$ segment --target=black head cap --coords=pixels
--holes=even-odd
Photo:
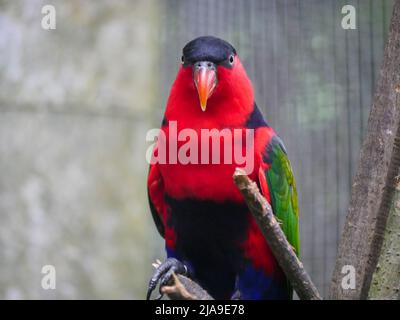
[[[192,64],[199,61],[210,61],[216,64],[229,60],[230,56],[236,55],[236,50],[232,45],[225,41],[221,39],[215,37],[209,36],[203,36],[195,39],[186,44],[183,50],[183,62],[186,64]]]

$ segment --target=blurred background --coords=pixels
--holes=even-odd
[[[159,127],[168,93],[180,63],[181,50],[186,42],[199,35],[213,35],[226,39],[235,46],[255,86],[256,100],[268,120],[285,141],[297,180],[301,221],[302,260],[321,292],[326,294],[334,264],[338,241],[347,210],[351,186],[379,70],[392,9],[392,0],[323,0],[192,0],[78,1],[0,0],[0,298],[7,299],[96,299],[143,299],[152,268],[151,263],[157,258],[164,259],[163,243],[154,226],[147,204],[145,151],[151,145],[144,140],[148,129]],[[356,8],[356,30],[345,30],[341,27],[342,7],[348,3]],[[41,28],[42,6],[52,4],[56,10],[56,30],[45,30]],[[49,264],[56,268],[56,290],[45,290],[41,287],[42,267]]]

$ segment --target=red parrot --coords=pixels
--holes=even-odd
[[[165,285],[171,277],[173,272],[186,275],[195,280],[216,299],[292,299],[292,289],[234,183],[232,178],[235,168],[245,166],[235,157],[236,138],[245,136],[249,130],[253,130],[254,136],[251,150],[251,163],[249,177],[259,185],[263,194],[270,203],[283,230],[294,249],[299,255],[299,219],[295,181],[285,148],[281,140],[264,119],[254,100],[253,87],[234,47],[226,41],[210,36],[196,38],[183,47],[182,62],[170,92],[159,136],[153,152],[153,157],[166,153],[166,161],[151,162],[148,178],[148,193],[151,212],[159,233],[165,238],[167,258],[156,270],[149,284],[147,300],[158,283]],[[188,129],[202,139],[190,149],[192,161],[179,161],[180,150],[191,136]],[[214,138],[221,137],[221,131],[231,134],[235,141],[231,141],[224,135],[215,149],[210,147]],[[213,161],[210,150],[218,155],[224,154],[224,159],[235,158],[231,161]],[[201,135],[203,129],[210,129],[211,134],[205,138]],[[168,150],[173,144],[177,147],[177,151]],[[241,151],[247,151],[249,146],[241,146]],[[178,138],[174,137],[171,131],[176,131]],[[183,154],[187,156],[187,148]]]

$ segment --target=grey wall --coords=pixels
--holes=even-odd
[[[41,7],[48,1],[2,1],[0,7],[0,224],[0,298],[143,298],[145,281],[151,273],[150,263],[162,246],[154,230],[146,202],[145,132],[152,127],[151,120],[157,94],[154,62],[158,53],[158,4],[150,1],[95,1],[53,1],[57,11],[57,30],[45,30],[41,28]],[[43,290],[41,286],[41,267],[47,264],[55,265],[57,277],[56,290]]]
[[[225,38],[235,45],[255,86],[257,102],[269,121],[285,141],[297,179],[301,220],[302,259],[319,288],[325,293],[332,270],[361,142],[365,130],[372,94],[378,75],[393,1],[273,0],[145,1],[52,1],[57,11],[57,30],[41,29],[41,8],[47,1],[34,0],[0,1],[0,298],[143,298],[153,259],[164,257],[161,238],[157,234],[148,211],[145,188],[147,168],[144,155],[147,147],[145,136],[147,130],[159,124],[168,92],[179,64],[181,47],[189,40],[199,35],[210,34]],[[345,4],[353,4],[357,9],[357,30],[342,30],[340,8]],[[57,273],[57,290],[41,289],[41,267],[47,264],[55,265]]]

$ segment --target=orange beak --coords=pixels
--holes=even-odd
[[[196,88],[197,88],[200,104],[202,111],[206,111],[207,102],[209,98],[212,94],[216,86],[217,82],[217,73],[216,66],[214,63],[207,61],[202,61],[194,64],[194,68],[193,77]]]

